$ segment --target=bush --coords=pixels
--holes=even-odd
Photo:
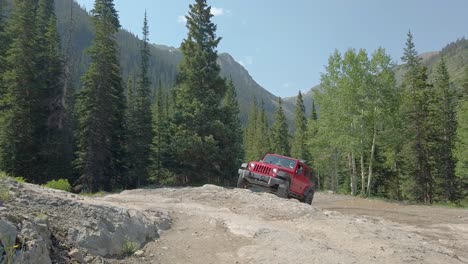
[[[22,177],[16,177],[14,178],[15,180],[16,181],[20,183],[24,183],[27,181]]]
[[[69,192],[71,190],[71,186],[67,179],[61,179],[57,180],[54,180],[50,181],[45,184],[45,187],[55,189]]]
[[[122,246],[122,253],[125,255],[131,255],[135,253],[139,248],[139,244],[136,242],[131,241],[127,238],[126,238]]]
[[[0,179],[5,179],[10,177],[8,174],[2,171],[0,171]]]
[[[5,203],[9,202],[12,198],[8,188],[4,187],[5,186],[0,186],[0,205],[4,203]]]

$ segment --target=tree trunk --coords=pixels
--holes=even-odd
[[[401,177],[397,161],[395,159],[394,164],[394,170],[396,174],[397,179],[396,180],[396,185],[397,199],[400,200],[402,199],[400,187],[400,179]]]
[[[351,153],[348,153],[348,168],[350,175],[350,186],[351,194],[354,195],[353,193],[353,189],[352,174],[352,162]]]
[[[338,187],[337,189],[338,181],[338,155],[337,150],[335,150],[333,155],[334,163],[334,168],[332,184],[332,189],[336,194]]]
[[[354,153],[351,153],[352,171],[352,186],[353,186],[352,190],[352,194],[355,195],[357,194],[357,176],[356,171],[357,173],[356,165],[356,161],[354,155]]]
[[[371,185],[373,170],[373,161],[375,153],[376,135],[376,130],[374,126],[373,140],[372,141],[371,154],[369,162],[369,166],[367,186],[367,196],[370,197],[371,191]]]
[[[364,160],[364,156],[362,152],[361,153],[360,159],[361,173],[361,196],[364,196],[366,192],[365,191],[366,186],[365,179],[365,171]]]

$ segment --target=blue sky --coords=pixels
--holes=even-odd
[[[384,47],[396,62],[400,62],[407,31],[411,29],[417,49],[420,53],[439,50],[449,43],[459,38],[468,36],[468,0],[288,0],[208,0],[208,4],[213,7],[214,21],[218,26],[217,34],[223,38],[218,48],[219,52],[228,52],[247,69],[253,78],[261,85],[274,94],[283,97],[297,95],[299,90],[306,91],[320,82],[320,73],[324,71],[329,55],[336,49],[342,52],[349,48],[364,48],[370,53],[379,47]],[[188,5],[195,1],[183,0],[114,0],[115,4],[120,16],[120,22],[124,28],[140,36],[144,10],[147,9],[150,29],[150,40],[154,43],[177,47],[185,37],[187,32],[182,17],[188,10]],[[76,0],[90,11],[94,0]]]

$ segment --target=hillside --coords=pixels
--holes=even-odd
[[[271,122],[276,108],[277,97],[259,85],[250,75],[247,70],[226,53],[219,54],[219,64],[221,67],[221,73],[223,77],[232,78],[237,90],[239,104],[241,109],[241,120],[245,123],[247,119],[247,115],[254,98],[258,100],[264,100],[267,114]],[[72,40],[74,52],[73,53],[73,65],[76,67],[74,73],[75,83],[78,84],[79,79],[86,69],[89,63],[89,58],[85,51],[92,43],[93,35],[92,25],[88,13],[81,7],[77,3],[73,2],[73,21]],[[153,93],[157,88],[158,83],[161,82],[163,89],[167,90],[174,85],[177,72],[178,65],[182,59],[182,53],[176,48],[155,44],[151,45],[151,54],[149,74],[151,78]],[[124,81],[139,68],[139,46],[140,40],[133,34],[123,29],[118,34],[117,39],[120,49],[120,59]],[[61,36],[64,50],[66,45],[69,34],[70,22],[71,1],[56,1],[56,11],[60,36]],[[287,106],[285,112],[288,119],[292,120],[294,111],[293,106]],[[159,34],[150,28],[150,34]]]

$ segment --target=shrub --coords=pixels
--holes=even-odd
[[[125,255],[131,255],[135,253],[139,248],[139,244],[130,240],[127,238],[126,238],[122,246],[122,253]]]
[[[0,186],[0,205],[4,203],[5,203],[9,202],[12,198],[8,188],[4,187],[5,186]]]
[[[69,192],[71,190],[71,186],[67,179],[60,179],[58,180],[54,180],[50,181],[45,184],[45,187]]]
[[[24,183],[27,181],[22,177],[16,177],[14,178],[15,180],[16,181],[20,183]]]
[[[0,171],[0,179],[5,179],[10,177],[8,174],[2,171]]]

